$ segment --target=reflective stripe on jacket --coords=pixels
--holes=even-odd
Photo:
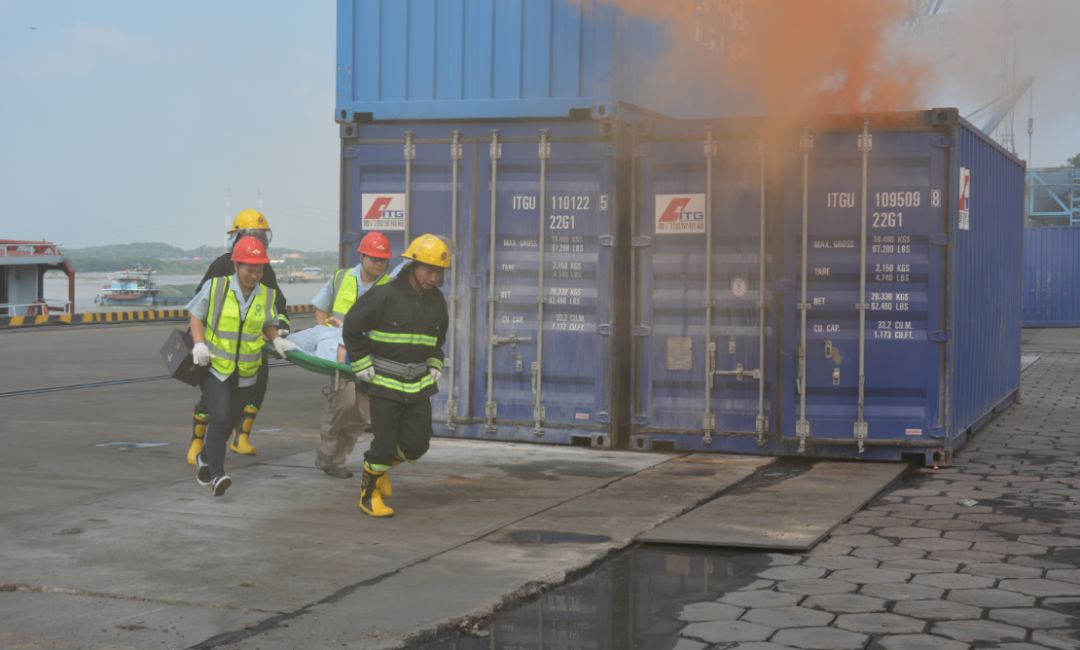
[[[403,273],[389,282],[373,287],[363,294],[345,317],[343,337],[353,371],[359,372],[373,366],[376,374],[368,387],[369,393],[400,401],[409,401],[428,397],[437,392],[437,385],[428,372],[432,368],[442,371],[444,355],[442,348],[448,328],[448,317],[445,299],[437,288],[419,293],[410,285],[408,273]]]
[[[267,325],[276,325],[270,321],[273,309],[275,291],[260,283],[256,288],[254,296],[245,317],[241,317],[240,304],[230,286],[230,277],[217,277],[212,280],[209,307],[206,322],[205,342],[213,356],[211,364],[214,370],[226,377],[237,371],[241,377],[255,377],[262,362],[263,330]]]

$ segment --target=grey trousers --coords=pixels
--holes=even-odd
[[[366,431],[370,423],[370,407],[368,395],[360,391],[355,383],[345,379],[337,372],[332,379],[325,409],[320,428],[320,443],[315,462],[317,468],[344,467],[347,459],[353,450],[359,436]]]

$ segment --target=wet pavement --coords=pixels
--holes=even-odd
[[[781,554],[638,545],[587,575],[456,636],[414,644],[412,650],[639,648],[646,650],[783,650],[787,649],[952,650],[995,648],[1005,650],[1080,649],[1080,330],[1026,330],[1024,353],[1035,360],[1024,372],[1022,400],[973,437],[949,469],[913,469],[902,482],[879,496],[809,552]]]

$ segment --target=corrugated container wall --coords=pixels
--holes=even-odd
[[[451,317],[446,368],[433,404],[437,435],[612,447],[626,395],[626,359],[618,351],[626,346],[616,333],[617,311],[627,309],[628,261],[617,252],[626,248],[619,184],[623,134],[619,123],[565,120],[556,122],[349,124],[342,126],[342,256],[350,264],[357,264],[356,243],[368,229],[388,233],[395,255],[413,237],[428,231],[455,241],[453,264],[443,287]]]
[[[727,92],[708,56],[679,56],[701,67],[695,71],[683,63],[676,78],[667,57],[678,45],[682,53],[691,47],[714,48],[715,44],[694,33],[676,34],[667,26],[628,15],[602,0],[337,0],[337,81],[336,119],[340,122],[388,120],[621,117],[656,113],[678,118],[715,117],[745,112],[738,94]]]
[[[920,113],[873,118],[860,126],[817,129],[803,143],[790,176],[785,207],[788,276],[793,288],[787,301],[782,430],[785,448],[833,447],[829,455],[856,455],[857,446],[865,447],[860,457],[900,458],[905,452],[924,455],[928,463],[947,462],[969,433],[1015,399],[1019,384],[1021,251],[1024,165],[948,108]]]
[[[1021,241],[1024,166],[948,109],[916,113],[836,117],[782,137],[788,145],[755,147],[756,127],[721,121],[712,124],[682,123],[662,129],[635,151],[634,321],[631,435],[634,448],[731,451],[888,459],[917,454],[932,463],[946,462],[971,431],[1014,399],[1019,386]]]
[[[342,125],[342,255],[355,265],[355,243],[367,229],[387,231],[396,251],[421,231],[449,236],[457,245],[445,286],[452,317],[447,369],[434,402],[436,435],[593,446],[897,459],[909,454],[945,464],[970,432],[1015,398],[1019,383],[1023,166],[947,108],[918,113],[836,117],[779,138],[759,121],[516,121]]]
[[[1024,231],[1024,269],[1023,324],[1028,327],[1080,327],[1080,227],[1049,227],[1045,228],[1029,228]]]

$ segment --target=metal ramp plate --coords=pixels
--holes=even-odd
[[[759,548],[798,551],[808,550],[892,482],[908,467],[904,463],[818,462],[795,471],[782,472],[778,464],[712,501],[637,537],[638,542],[672,544]]]

